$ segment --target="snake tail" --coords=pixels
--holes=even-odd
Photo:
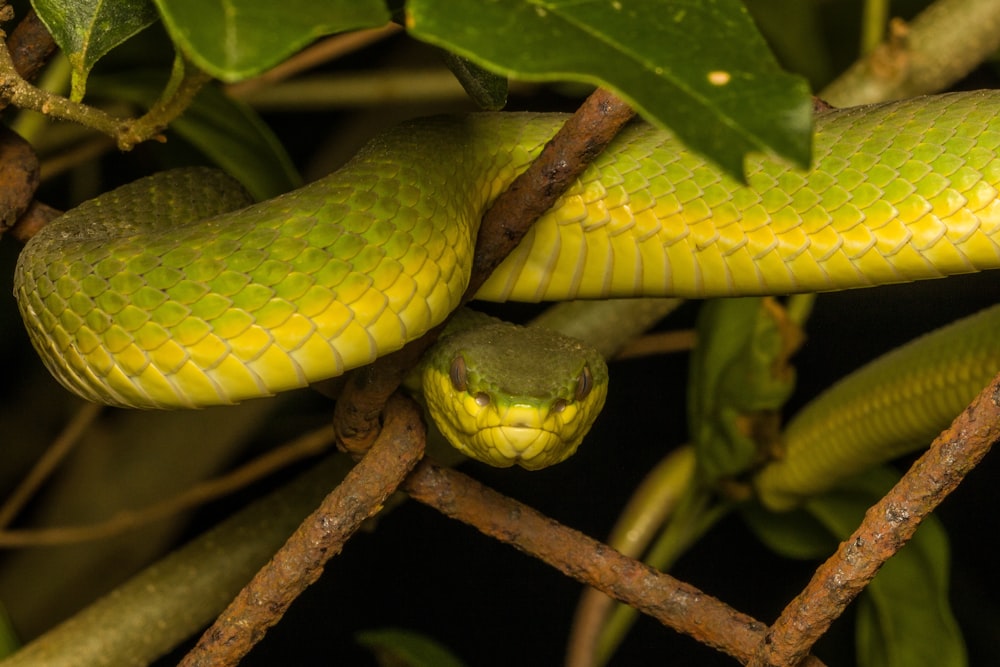
[[[783,435],[782,457],[762,468],[753,481],[761,502],[775,510],[789,509],[803,499],[830,489],[842,480],[868,468],[925,447],[960,413],[1000,369],[1000,306],[994,306],[925,335],[887,353],[836,383],[807,405],[789,421]]]

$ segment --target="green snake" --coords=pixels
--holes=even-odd
[[[226,404],[307,385],[365,364],[404,345],[440,322],[456,307],[466,285],[479,219],[496,196],[531,162],[564,119],[560,116],[504,113],[425,119],[401,125],[376,138],[342,169],[293,193],[246,207],[226,181],[206,171],[167,172],[84,203],[40,232],[20,254],[14,289],[31,339],[49,369],[66,387],[88,399],[121,406],[164,408]],[[670,133],[640,122],[627,127],[535,227],[478,293],[479,299],[532,301],[646,295],[709,297],[835,290],[928,278],[1000,267],[1000,125],[994,116],[1000,94],[976,91],[824,113],[816,121],[813,168],[806,172],[767,155],[747,158],[744,184],[684,148]],[[578,365],[566,396],[551,400],[571,404],[581,382]],[[582,398],[603,397],[604,376],[594,377],[601,387]],[[484,458],[510,462],[490,450]]]

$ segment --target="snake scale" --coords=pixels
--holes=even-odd
[[[162,408],[225,404],[297,387],[342,373],[392,351],[439,323],[457,305],[468,277],[478,222],[484,209],[525,168],[563,121],[560,116],[504,113],[424,119],[402,125],[376,138],[342,169],[299,190],[245,208],[210,171],[171,172],[132,184],[72,210],[35,237],[21,254],[14,289],[32,341],[49,369],[66,387],[86,398],[119,406]],[[804,172],[776,158],[755,155],[746,160],[746,184],[729,177],[703,158],[684,149],[671,133],[640,122],[628,127],[540,221],[477,295],[481,299],[529,301],[645,295],[708,297],[835,290],[907,281],[1000,267],[1000,123],[995,114],[1000,94],[981,90],[822,113],[816,122],[813,168]]]

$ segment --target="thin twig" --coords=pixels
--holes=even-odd
[[[20,530],[0,530],[0,548],[15,548],[62,545],[109,538],[169,517],[228,495],[298,461],[317,455],[332,446],[334,440],[332,427],[327,426],[302,435],[289,443],[273,449],[223,476],[197,484],[178,494],[137,510],[123,511],[102,522],[84,525]]]
[[[187,110],[202,87],[211,80],[211,76],[188,61],[179,57],[175,61],[171,78],[161,96],[143,116],[123,122],[120,132],[114,136],[120,150],[129,150],[136,145],[151,139],[162,141],[162,133],[170,123]]]
[[[861,525],[816,572],[807,586],[785,609],[756,649],[749,667],[781,667],[797,664],[848,605],[874,577],[882,565],[910,539],[919,525],[984,457],[1000,436],[1000,375],[998,375],[934,442],[886,496],[869,509]]]
[[[619,360],[632,359],[650,356],[687,352],[693,349],[697,341],[696,331],[690,329],[651,333],[631,341],[621,349],[614,359]]]
[[[396,396],[386,406],[384,427],[374,445],[338,486],[243,590],[202,636],[195,648],[180,662],[180,667],[223,667],[236,664],[264,635],[269,628],[278,622],[293,600],[319,577],[327,561],[342,550],[343,545],[365,520],[375,514],[422,457],[425,434],[419,411],[409,399]]]
[[[34,87],[18,75],[5,44],[0,39],[0,100],[22,109],[31,109],[52,117],[77,123],[115,137],[121,132],[124,121],[94,107],[73,102],[66,98]]]
[[[42,484],[77,443],[82,435],[99,414],[103,406],[92,403],[84,403],[60,434],[51,444],[29,473],[25,477],[0,508],[0,528],[9,525]]]
[[[0,101],[12,104],[18,108],[34,110],[50,117],[73,122],[97,130],[114,138],[119,150],[129,150],[139,143],[151,139],[158,139],[163,129],[187,108],[197,91],[210,80],[209,76],[190,63],[184,63],[175,70],[176,85],[171,84],[165,96],[159,100],[149,112],[138,118],[118,118],[92,106],[74,102],[66,98],[35,87],[19,76],[6,44],[0,39]]]
[[[330,456],[318,462],[290,483],[256,501],[147,568],[63,622],[31,639],[30,643],[0,662],[5,667],[92,667],[96,665],[149,665],[204,628],[276,551],[304,518],[348,471],[344,457]]]

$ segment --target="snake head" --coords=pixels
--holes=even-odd
[[[530,470],[540,469],[564,460],[574,453],[603,406],[607,391],[607,368],[600,354],[580,341],[543,329],[522,327],[506,323],[493,323],[443,337],[425,361],[422,370],[423,390],[430,414],[441,432],[454,447],[472,458],[499,467],[517,465]]]

